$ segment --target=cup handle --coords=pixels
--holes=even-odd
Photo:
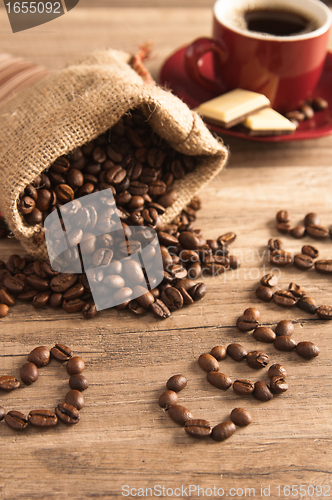
[[[217,83],[204,76],[201,72],[199,62],[202,57],[208,52],[214,52],[217,56],[221,65],[224,65],[228,57],[228,52],[226,46],[221,42],[215,39],[203,37],[196,40],[188,46],[184,55],[184,69],[190,78],[204,88],[216,94],[222,94],[225,90],[221,83]]]

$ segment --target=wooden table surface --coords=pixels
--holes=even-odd
[[[253,292],[261,275],[269,269],[265,251],[268,238],[279,236],[275,228],[275,213],[288,208],[296,225],[308,211],[318,211],[325,226],[331,224],[332,136],[303,142],[265,144],[224,137],[231,152],[228,167],[200,193],[204,204],[195,226],[203,228],[205,238],[214,238],[228,231],[235,231],[238,236],[232,250],[243,260],[239,272],[229,272],[221,278],[207,279],[208,293],[204,300],[177,312],[164,322],[149,316],[137,318],[126,312],[107,310],[89,322],[79,316],[46,309],[40,312],[25,304],[17,305],[1,323],[0,375],[12,373],[17,376],[29,350],[39,345],[53,346],[57,342],[71,346],[86,362],[86,375],[90,382],[79,425],[68,428],[62,425],[46,432],[31,428],[19,435],[1,422],[0,498],[5,500],[28,499],[39,500],[63,498],[77,499],[96,498],[101,499],[159,495],[164,486],[164,497],[218,498],[222,495],[235,498],[260,497],[305,499],[332,496],[332,439],[331,398],[332,376],[331,358],[332,332],[330,324],[298,310],[284,310],[273,304],[260,303]],[[167,54],[198,36],[210,34],[212,0],[157,2],[151,1],[81,1],[79,6],[54,22],[12,35],[4,8],[0,7],[0,48],[54,69],[94,49],[109,47],[135,52],[141,43],[152,39],[155,51],[147,65],[155,78]],[[271,362],[283,363],[288,371],[289,391],[267,403],[261,403],[252,398],[242,399],[231,390],[224,393],[209,385],[197,362],[198,356],[218,344],[225,345],[241,341],[249,350],[260,349],[270,354]],[[157,401],[167,379],[177,372],[188,377],[188,386],[180,395],[180,401],[198,417],[208,419],[214,425],[228,418],[233,407],[243,406],[252,413],[253,423],[222,443],[192,439],[158,407]],[[307,363],[294,353],[281,353],[272,346],[255,342],[250,334],[242,334],[234,327],[237,318],[249,305],[260,308],[263,324],[274,325],[282,319],[291,319],[295,324],[294,339],[315,341],[321,350],[319,357]],[[52,408],[61,401],[68,389],[66,371],[53,360],[49,367],[40,370],[40,378],[35,384],[1,396],[0,405],[25,412],[38,407]],[[320,303],[332,304],[331,277],[289,268],[281,272],[280,287],[287,287],[292,280],[301,285]],[[258,373],[241,363],[224,360],[220,369],[234,378],[267,379],[266,371]],[[0,258],[5,259],[13,252],[22,252],[14,240],[1,240]],[[301,241],[284,236],[286,247],[298,253],[303,243],[314,243],[308,237]],[[317,243],[323,258],[332,258],[330,240]],[[303,485],[301,494],[284,489],[284,485]]]

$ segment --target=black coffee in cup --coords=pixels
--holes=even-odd
[[[309,19],[304,13],[298,11],[271,7],[272,8],[264,8],[264,6],[247,10],[244,14],[245,22],[249,31],[263,33],[278,36],[292,36],[313,31],[318,28],[318,24],[313,19]]]

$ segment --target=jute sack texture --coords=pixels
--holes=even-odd
[[[198,191],[220,171],[226,163],[228,152],[222,141],[214,138],[196,113],[192,111],[177,97],[157,86],[145,84],[143,80],[129,65],[130,55],[121,51],[108,50],[94,53],[73,65],[51,74],[30,88],[23,91],[0,108],[0,209],[10,229],[28,252],[39,258],[48,258],[45,242],[38,247],[33,241],[34,233],[40,231],[41,225],[27,226],[18,210],[17,203],[20,192],[59,157],[90,141],[111,127],[126,113],[135,108],[141,108],[152,129],[169,143],[171,147],[182,153],[198,157],[198,165],[195,170],[173,184],[179,199],[163,214],[163,221],[168,224],[176,217]]]

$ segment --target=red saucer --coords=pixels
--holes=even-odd
[[[224,134],[255,141],[273,142],[288,141],[292,141],[316,138],[332,134],[332,53],[328,52],[322,75],[314,94],[323,98],[328,102],[329,106],[326,110],[315,113],[314,118],[301,123],[298,128],[293,134],[273,136],[251,136],[235,129],[228,129],[207,123],[208,128],[220,134]],[[195,108],[200,104],[216,96],[210,92],[202,88],[188,77],[184,69],[183,62],[184,54],[187,47],[180,48],[166,60],[160,72],[159,79],[160,84],[169,88],[191,108]],[[213,74],[211,54],[207,54],[201,61],[201,70],[203,74],[211,78]]]

